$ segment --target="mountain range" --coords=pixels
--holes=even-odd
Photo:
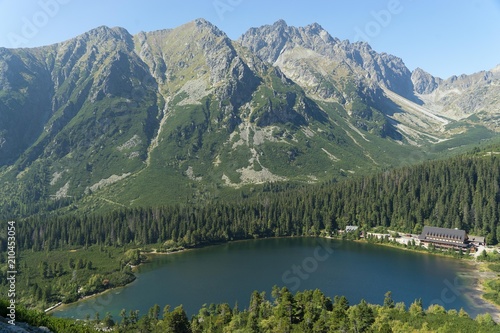
[[[95,210],[104,207],[122,207],[200,202],[222,195],[232,196],[243,188],[249,191],[257,184],[286,181],[310,183],[343,178],[436,157],[453,150],[496,137],[499,128],[500,67],[487,71],[445,79],[435,77],[419,68],[411,72],[399,57],[374,51],[368,43],[343,41],[333,37],[318,24],[298,28],[289,26],[283,21],[249,30],[235,41],[208,21],[199,19],[176,28],[132,35],[122,28],[100,27],[67,41],[48,46],[26,49],[0,49],[0,204],[4,217],[24,216],[58,208]]]

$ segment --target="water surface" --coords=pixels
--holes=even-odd
[[[283,238],[243,241],[166,255],[153,255],[151,263],[140,266],[136,281],[126,287],[117,289],[96,297],[56,309],[53,314],[61,317],[84,318],[88,315],[93,318],[96,311],[103,315],[108,311],[118,320],[120,309],[139,310],[143,315],[156,303],[162,308],[169,303],[173,307],[182,304],[189,315],[196,314],[203,304],[218,303],[228,303],[232,306],[237,303],[240,309],[247,307],[251,293],[255,290],[266,291],[268,298],[273,285],[285,286],[293,291],[319,288],[328,296],[345,295],[351,304],[356,304],[362,299],[375,304],[382,304],[386,291],[392,291],[395,302],[405,302],[408,307],[415,299],[421,298],[425,307],[432,303],[438,303],[449,309],[464,309],[473,316],[484,311],[472,302],[469,296],[473,293],[472,266],[466,262],[449,258],[400,250],[371,244],[316,238]]]

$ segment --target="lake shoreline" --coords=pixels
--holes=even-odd
[[[471,288],[474,292],[466,295],[474,305],[475,307],[487,309],[486,313],[489,313],[497,324],[500,324],[500,305],[497,304],[485,298],[484,299],[485,289],[484,282],[489,279],[496,277],[498,274],[489,269],[487,262],[482,262],[473,257],[466,257],[458,258],[445,253],[435,252],[431,252],[427,250],[415,249],[406,247],[400,244],[369,242],[365,239],[361,239],[359,240],[354,240],[355,242],[368,243],[411,252],[416,253],[425,254],[458,260],[462,262],[466,263],[472,267],[473,274],[474,284]]]
[[[480,274],[479,270],[476,276],[476,282],[472,289],[478,292],[471,295],[468,295],[475,306],[487,309],[487,313],[489,313],[497,324],[500,324],[500,306],[484,298],[485,289],[484,288],[484,282],[486,279]],[[476,266],[478,268],[481,266],[478,262]]]
[[[347,241],[367,244],[380,245],[396,249],[409,251],[415,253],[434,255],[441,257],[445,257],[469,263],[473,267],[474,277],[476,283],[472,288],[475,292],[467,296],[472,300],[475,305],[479,304],[481,308],[488,308],[487,312],[492,316],[496,323],[500,323],[500,306],[497,305],[483,297],[485,292],[483,284],[485,279],[480,275],[481,262],[474,261],[464,258],[458,258],[441,253],[437,253],[407,248],[400,245],[372,242],[363,239],[357,240],[353,240],[343,239]],[[321,235],[323,236],[287,236],[277,237],[255,238],[232,240],[225,242],[221,242],[189,248],[184,248],[174,251],[159,252],[155,249],[143,251],[141,249],[141,255],[145,255],[147,259],[136,266],[130,265],[135,274],[139,266],[144,265],[149,263],[152,257],[160,255],[170,255],[204,248],[232,243],[268,239],[293,238],[318,238],[338,240],[344,240],[340,238]],[[95,298],[103,295],[109,292],[117,290],[128,286],[138,279],[134,279],[134,281],[122,286],[107,289],[101,292],[83,297],[74,302],[65,304],[59,304],[51,308],[47,313],[51,314],[65,305],[73,305],[90,298]]]
[[[56,309],[63,307],[67,305],[71,305],[78,304],[79,302],[104,295],[112,291],[114,291],[127,287],[131,284],[137,280],[137,275],[136,277],[134,273],[135,278],[127,284],[111,288],[106,289],[100,292],[91,294],[90,295],[86,295],[73,302],[67,303],[60,302],[44,310],[45,313],[48,314],[54,313]],[[144,254],[147,258],[147,255],[168,255],[178,253],[180,253],[194,249],[182,249],[177,251],[167,252],[157,252],[155,248],[153,251],[145,252],[142,251],[139,253]],[[142,265],[146,264],[150,261],[144,261],[136,265],[129,265],[133,273],[137,272],[138,267]]]
[[[137,280],[137,275],[136,277],[134,273],[135,278],[134,280],[124,285],[106,289],[100,292],[84,296],[73,302],[67,303],[60,302],[55,305],[50,307],[43,312],[49,314],[54,313],[58,309],[67,305],[72,305],[77,304],[82,301],[92,298],[96,298],[100,296],[104,295],[112,291],[114,291],[127,287],[131,284]],[[194,250],[204,248],[205,246],[201,247],[191,248],[185,248],[174,251],[159,252],[155,249],[152,251],[140,251],[141,255],[149,256],[147,255],[170,255]],[[137,265],[129,265],[133,273],[137,272],[137,269],[141,266],[149,263],[149,258]],[[212,246],[215,244],[211,244],[207,246]]]

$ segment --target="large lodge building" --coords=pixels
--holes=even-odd
[[[464,250],[470,249],[475,250],[476,246],[486,245],[484,241],[484,237],[472,236],[469,237],[464,230],[451,229],[425,226],[419,238],[420,242],[428,245],[432,245],[437,248]]]

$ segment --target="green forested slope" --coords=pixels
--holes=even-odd
[[[350,224],[358,225],[365,229],[381,226],[408,232],[418,232],[423,225],[463,228],[470,233],[487,236],[489,245],[497,242],[499,203],[500,159],[493,148],[439,161],[434,161],[341,182],[295,187],[271,184],[249,197],[243,190],[234,202],[216,202],[203,206],[169,206],[153,208],[124,209],[106,214],[61,216],[45,218],[41,215],[16,222],[17,246],[24,260],[18,267],[20,298],[31,305],[46,306],[61,301],[72,301],[77,295],[78,286],[85,286],[91,293],[107,287],[95,282],[106,278],[114,285],[120,285],[130,274],[127,263],[140,261],[138,250],[126,251],[149,245],[161,251],[178,247],[192,247],[231,240],[264,237],[304,235],[317,235],[323,232],[333,232]],[[82,280],[78,282],[70,281],[72,269],[78,269]],[[1,254],[6,253],[7,243],[3,234],[0,240]],[[73,258],[73,266],[67,254],[78,256],[78,262]],[[2,266],[2,276],[6,275],[6,266]],[[77,251],[68,252],[69,249],[82,249]],[[1,260],[5,262],[5,254]]]
[[[488,243],[493,244],[497,242],[499,207],[500,158],[493,154],[482,151],[441,161],[428,162],[418,166],[402,168],[338,183],[333,182],[319,186],[305,186],[297,189],[281,191],[279,186],[267,185],[260,194],[244,200],[245,193],[241,193],[242,198],[236,202],[217,202],[201,207],[170,206],[154,208],[126,209],[103,215],[58,217],[46,219],[39,216],[19,222],[19,246],[24,249],[49,249],[67,245],[85,245],[96,244],[119,245],[133,243],[138,245],[163,243],[169,240],[184,246],[194,246],[207,243],[255,237],[306,235],[318,234],[322,230],[332,231],[344,228],[347,224],[365,227],[386,226],[400,231],[417,232],[425,225],[465,229],[467,232],[487,236]]]
[[[367,44],[340,42],[332,37],[318,25],[301,28],[288,27],[283,22],[263,30],[253,30],[240,41],[234,41],[212,24],[200,18],[173,29],[131,35],[125,29],[100,27],[62,43],[31,49],[0,49],[0,219],[18,218],[51,212],[78,210],[79,214],[123,208],[145,207],[179,203],[204,204],[248,186],[259,186],[267,182],[321,183],[334,177],[343,179],[417,162],[493,138],[498,135],[488,122],[483,122],[473,109],[465,111],[471,117],[457,121],[440,116],[439,109],[430,111],[402,97],[412,98],[410,72],[400,58],[374,52]],[[280,61],[266,56],[268,46],[272,54],[284,56]],[[266,36],[277,42],[261,42]],[[365,63],[378,65],[367,69]]]

